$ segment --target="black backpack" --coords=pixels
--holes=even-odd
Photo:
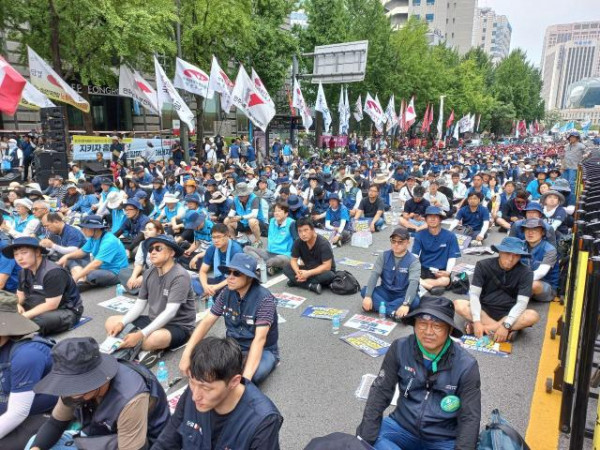
[[[360,284],[356,279],[351,273],[347,271],[342,270],[340,271],[336,271],[333,279],[330,285],[331,292],[341,295],[349,295],[354,294],[360,291]]]

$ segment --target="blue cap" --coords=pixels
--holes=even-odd
[[[511,253],[525,256],[530,254],[527,250],[526,242],[522,240],[515,237],[505,237],[499,245],[492,245],[491,247],[493,251],[498,252],[504,252]]]
[[[327,200],[337,200],[339,202],[340,200],[339,195],[336,193],[332,193],[328,196]]]
[[[194,193],[195,194],[190,194],[185,196],[184,198],[184,202],[194,202],[198,204],[202,203],[201,202],[200,197],[198,194]]]
[[[134,197],[134,198],[129,199],[124,203],[124,207],[129,206],[131,206],[139,210],[143,209],[142,208],[141,204],[140,204],[138,199]]]
[[[79,225],[80,228],[97,229],[103,229],[107,227],[103,220],[101,216],[97,215],[89,215],[84,217],[81,221]]]
[[[101,178],[100,182],[101,186],[102,184],[109,185],[113,185],[113,181],[109,178],[108,177],[105,177]]]
[[[425,215],[437,215],[441,217],[445,217],[445,213],[443,212],[441,208],[434,206],[428,206],[425,211]]]
[[[208,179],[210,180],[207,180],[205,184],[208,186],[210,185],[214,185],[216,186],[218,184],[216,180],[212,179]]]
[[[258,280],[259,279],[256,273],[256,269],[257,265],[256,259],[244,253],[236,253],[231,259],[229,264],[219,266],[219,271],[223,272],[228,269],[232,270],[236,270],[247,276]]]
[[[137,200],[145,199],[148,197],[147,193],[144,191],[142,190],[135,193],[134,198],[139,199]]]
[[[203,213],[199,213],[196,211],[188,211],[185,215],[183,221],[185,229],[195,230],[202,224],[203,224],[206,219],[206,215]]]
[[[543,214],[543,209],[541,205],[539,203],[535,202],[531,202],[527,204],[527,205],[524,209],[524,211],[537,211]]]

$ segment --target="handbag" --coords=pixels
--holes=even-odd
[[[478,450],[531,450],[521,435],[510,425],[508,421],[503,418],[498,409],[494,409],[491,414],[490,422],[480,434]]]
[[[342,295],[350,295],[359,292],[360,288],[360,284],[352,274],[347,271],[342,270],[334,272],[336,273],[330,285],[331,291],[337,294]]]

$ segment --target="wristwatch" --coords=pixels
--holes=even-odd
[[[402,306],[410,306],[410,303],[406,301],[402,303]]]
[[[511,330],[512,325],[510,324],[511,323],[505,322],[502,324],[505,329],[510,330]]]

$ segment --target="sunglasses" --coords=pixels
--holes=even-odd
[[[242,275],[243,275],[240,271],[234,270],[229,270],[224,272],[226,276],[230,276],[231,275],[235,277],[239,277]]]
[[[157,252],[161,252],[163,251],[165,247],[161,245],[155,245],[150,247],[149,246],[148,252],[150,253]]]

